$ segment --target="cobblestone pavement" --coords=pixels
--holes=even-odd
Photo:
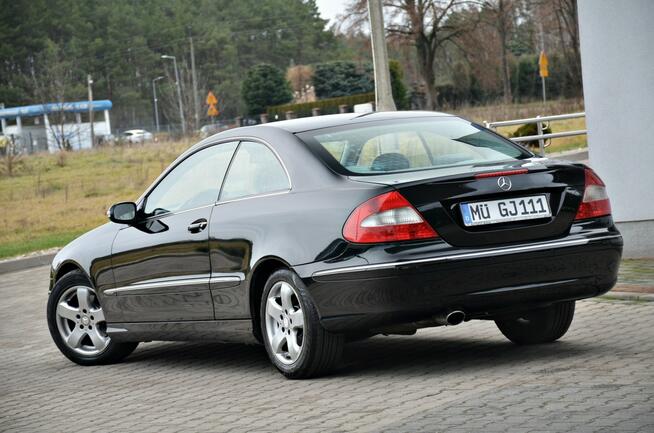
[[[150,343],[141,345],[123,364],[79,368],[60,355],[50,339],[44,318],[47,286],[46,267],[0,276],[0,431],[53,432],[117,431],[130,432],[278,431],[297,432],[379,431],[518,432],[557,431],[654,432],[654,303],[633,303],[591,300],[578,303],[577,315],[568,334],[560,342],[536,347],[515,347],[503,338],[492,322],[473,322],[458,326],[419,331],[415,336],[378,337],[348,345],[342,365],[333,376],[307,381],[287,381],[274,371],[260,347],[203,343]]]
[[[616,290],[640,292],[641,293],[654,293],[654,259],[626,259],[621,262]]]

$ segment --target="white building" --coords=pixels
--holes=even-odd
[[[67,143],[74,150],[92,147],[91,136],[91,126],[88,118],[89,108],[89,101],[79,101],[81,102],[50,103],[0,109],[1,133],[6,136],[12,136],[23,150],[30,153],[42,151],[56,152],[62,143]],[[100,100],[91,102],[92,111],[97,112],[103,112],[104,115],[98,113],[94,116],[93,129],[96,140],[111,134],[109,111],[113,106],[110,100]]]
[[[642,0],[619,1],[611,0],[578,0],[578,6],[583,82],[589,145],[590,164],[605,181],[611,201],[614,218],[625,240],[624,257],[654,257],[654,142],[651,131],[654,121],[654,0]]]

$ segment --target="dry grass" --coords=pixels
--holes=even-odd
[[[78,235],[106,221],[106,209],[115,202],[125,200],[134,200],[180,152],[189,146],[189,142],[155,143],[139,147],[114,147],[68,153],[63,167],[60,166],[62,159],[60,155],[36,155],[25,158],[25,166],[16,176],[0,178],[0,257],[7,257],[41,249],[63,245]]]
[[[577,136],[558,138],[550,141],[550,145],[546,149],[546,153],[550,153],[582,148],[587,147],[586,135]],[[559,132],[585,129],[585,118],[579,118],[577,119],[572,119],[550,122],[549,126],[552,130],[552,132]],[[519,126],[512,126],[508,127],[497,128],[499,133],[508,136],[516,130]]]
[[[477,107],[464,107],[453,112],[478,123],[534,117],[538,115],[550,115],[574,113],[584,111],[583,100],[571,99],[549,101],[544,105],[540,102],[535,102],[520,104],[506,105],[502,104]],[[586,135],[567,137],[552,140],[545,152],[549,153],[587,147]],[[552,128],[552,132],[556,132],[585,129],[585,118],[574,119],[552,122],[548,125]],[[498,128],[498,132],[507,136],[521,126],[521,125]]]
[[[464,107],[452,111],[456,114],[477,122],[481,123],[485,121],[497,121],[533,117],[540,115],[551,115],[571,113],[584,111],[583,100],[577,99],[562,99],[549,101],[544,106],[542,102],[534,102],[518,104],[501,104],[471,107]]]

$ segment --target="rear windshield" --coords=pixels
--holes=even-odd
[[[407,119],[382,122],[372,122],[305,132],[297,135],[337,171],[346,174],[379,174],[420,170],[454,166],[516,160],[533,156],[531,153],[507,140],[468,121],[455,117]]]

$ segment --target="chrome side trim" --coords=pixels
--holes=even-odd
[[[215,283],[232,282],[240,282],[244,280],[243,276],[239,276],[233,275],[235,276],[213,276],[209,279],[209,283],[211,284]]]
[[[465,253],[429,258],[377,264],[355,266],[318,271],[312,274],[312,277],[316,277],[351,272],[359,272],[372,270],[394,268],[409,265],[442,262],[456,260],[461,260],[501,255],[508,255],[522,252],[544,250],[554,248],[561,248],[573,246],[584,245],[596,241],[621,237],[621,235],[611,235],[595,238],[587,238],[528,245],[502,248]]]
[[[183,286],[201,284],[208,284],[211,278],[194,278],[196,279],[178,280],[173,280],[151,283],[142,283],[118,287],[104,291],[104,295],[112,295],[128,291],[146,290],[160,288],[179,286]]]
[[[113,288],[104,291],[104,295],[113,295],[128,291],[146,290],[159,288],[205,284],[228,282],[239,282],[245,279],[241,276],[236,275],[232,276],[215,276],[200,278],[180,279],[150,282],[146,282]]]

